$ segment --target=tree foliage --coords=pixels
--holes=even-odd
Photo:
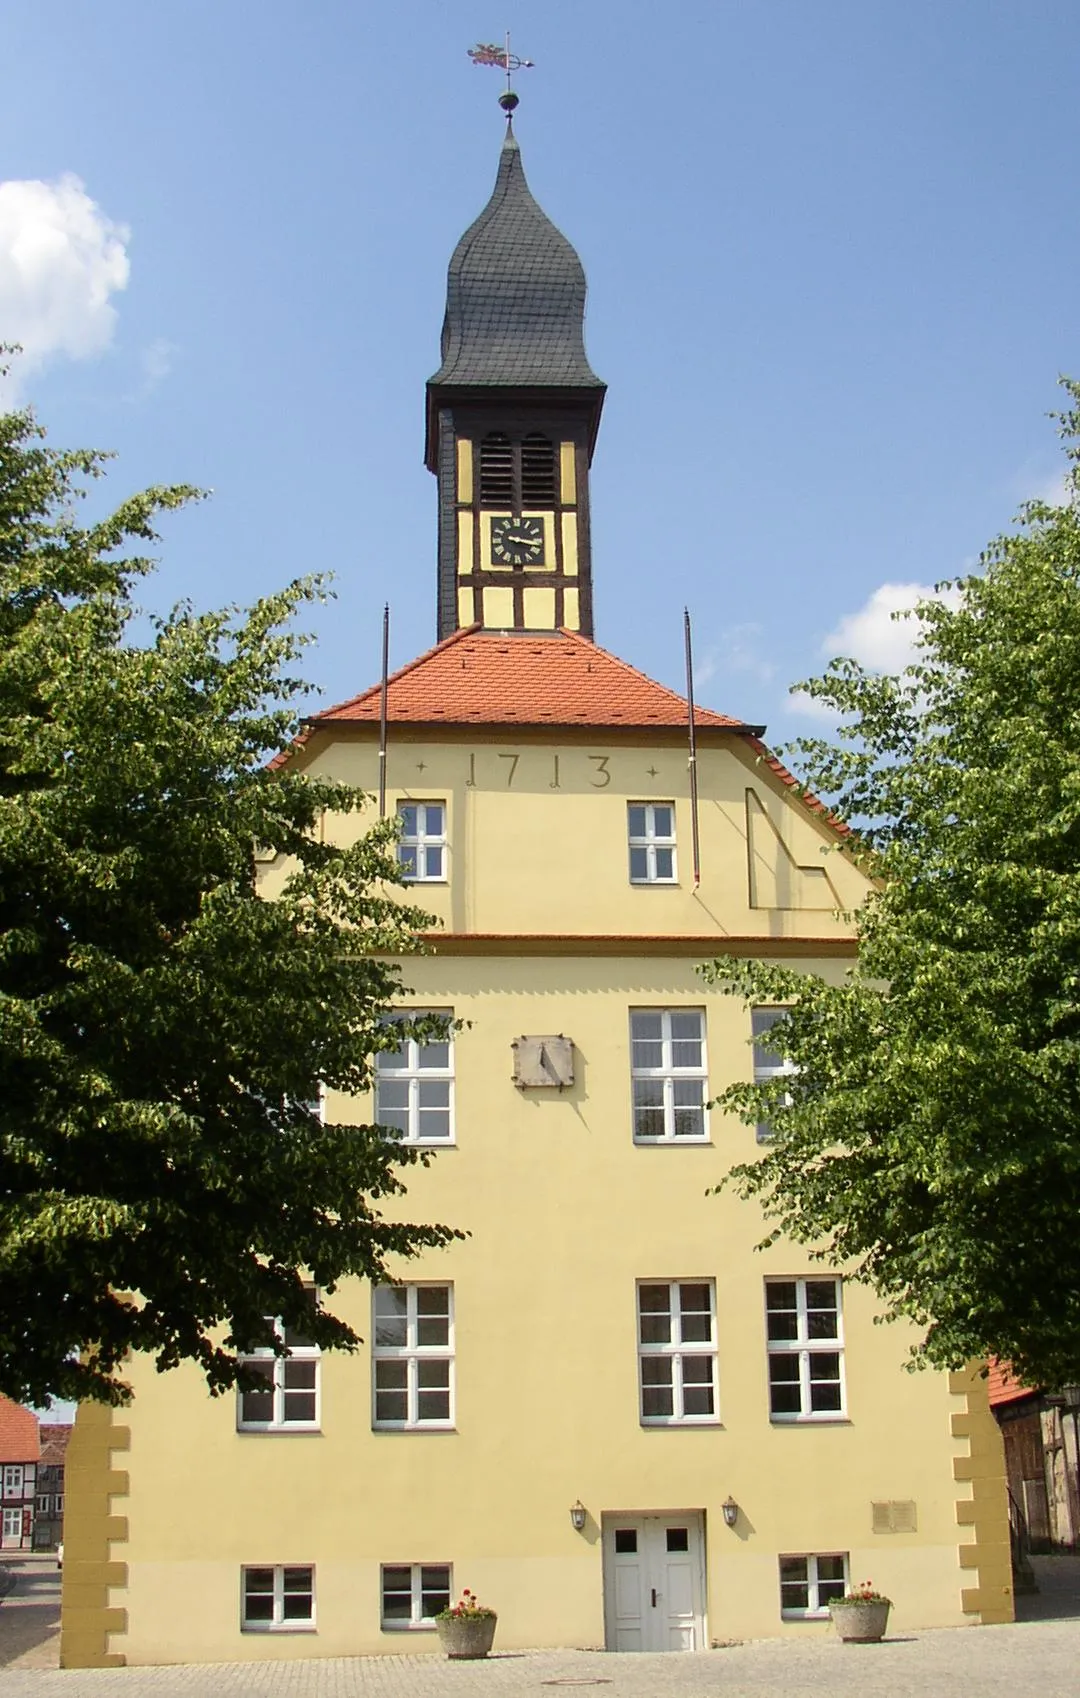
[[[1008,1360],[1033,1384],[1080,1382],[1080,650],[1080,387],[1067,384],[1071,404],[1060,420],[1071,466],[1063,505],[1028,502],[1014,531],[990,544],[979,571],[921,607],[916,662],[899,677],[878,677],[844,658],[803,687],[844,717],[837,741],[805,740],[794,746],[801,779],[858,832],[848,844],[877,882],[861,915],[857,966],[838,987],[778,965],[714,963],[708,976],[750,1001],[790,1005],[790,1017],[773,1027],[772,1047],[796,1070],[788,1077],[727,1090],[720,1102],[774,1129],[761,1159],[733,1170],[740,1194],[759,1198],[778,1229],[852,1269],[875,1288],[889,1314],[910,1317],[926,1332],[922,1358],[950,1367],[989,1353]]]
[[[185,605],[157,622],[146,645],[134,641],[132,592],[151,562],[124,550],[153,542],[156,517],[195,498],[192,488],[149,489],[96,523],[77,524],[78,498],[105,469],[100,454],[51,450],[28,412],[0,417],[0,1389],[17,1399],[124,1398],[114,1373],[129,1350],[152,1351],[160,1369],[194,1358],[216,1391],[237,1378],[237,1348],[269,1342],[264,1316],[280,1316],[324,1347],[356,1347],[354,1332],[314,1297],[348,1274],[383,1277],[387,1258],[446,1244],[450,1230],[387,1218],[380,1205],[403,1190],[401,1168],[413,1155],[369,1127],[322,1124],[315,1107],[320,1085],[355,1093],[368,1085],[371,1053],[391,1042],[384,1014],[401,987],[388,957],[408,953],[427,917],[391,898],[383,881],[398,882],[391,826],[379,824],[346,848],[322,839],[320,820],[356,811],[360,792],[267,765],[297,733],[295,666],[302,640],[284,627],[299,605],[321,595],[318,580],[299,582],[248,610],[198,614]],[[293,868],[277,901],[258,897],[255,845]]]

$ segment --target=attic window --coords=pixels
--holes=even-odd
[[[512,508],[514,504],[514,449],[508,437],[503,433],[491,433],[482,440],[480,452],[480,498],[483,505]]]
[[[483,506],[499,508],[517,513],[523,510],[554,507],[556,500],[556,470],[555,447],[552,441],[539,433],[532,433],[515,442],[504,432],[492,432],[482,439],[480,446],[480,501]]]

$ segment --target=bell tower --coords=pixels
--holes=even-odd
[[[488,629],[535,632],[566,628],[593,637],[589,508],[589,470],[606,387],[589,367],[584,345],[585,275],[576,251],[541,209],[528,188],[509,109],[494,191],[486,207],[461,238],[450,260],[440,368],[427,384],[426,464],[438,479],[438,636],[478,623]]]

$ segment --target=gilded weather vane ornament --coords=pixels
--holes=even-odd
[[[519,103],[519,98],[510,85],[512,71],[533,67],[533,62],[511,52],[510,35],[507,31],[504,48],[492,43],[481,43],[468,50],[469,58],[477,65],[493,66],[505,70],[507,82],[506,90],[499,98],[499,102],[506,114],[508,123],[512,120],[512,113]]]

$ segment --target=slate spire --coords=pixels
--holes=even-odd
[[[497,386],[590,389],[602,396],[605,386],[591,369],[584,348],[585,275],[577,252],[539,206],[528,188],[518,142],[508,122],[494,189],[487,205],[458,242],[449,265],[446,310],[442,334],[442,365],[429,384],[436,389]]]

